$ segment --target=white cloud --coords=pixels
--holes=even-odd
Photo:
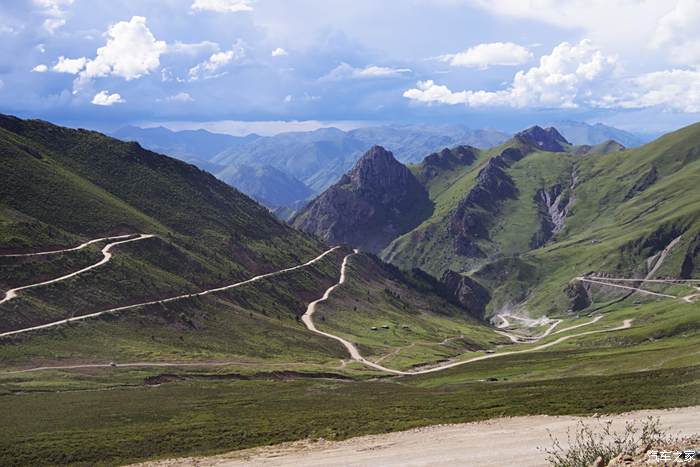
[[[73,4],[75,0],[33,0],[34,5],[38,7],[41,14],[48,17],[42,24],[42,26],[48,33],[53,35],[57,29],[66,24],[67,12],[62,8],[65,6],[69,6]]]
[[[364,68],[357,68],[343,62],[321,78],[322,81],[328,81],[350,79],[386,78],[400,76],[406,73],[410,73],[412,71],[407,68],[394,68],[371,65]]]
[[[288,53],[285,49],[278,47],[271,52],[271,56],[274,57],[286,56],[289,54]]]
[[[288,103],[292,102],[293,98],[293,96],[291,95],[287,95],[284,99],[283,101],[286,103]]]
[[[659,106],[682,112],[700,112],[700,71],[674,69],[648,73],[632,79],[624,86],[622,96],[609,95],[604,97],[601,106],[609,107],[640,108]]]
[[[62,18],[47,18],[42,24],[43,28],[48,32],[53,35],[56,30],[60,28],[66,24],[66,20]]]
[[[195,0],[191,6],[191,9],[195,11],[210,11],[223,13],[232,12],[252,11],[252,0]]]
[[[660,18],[672,9],[679,0],[450,0],[454,3],[466,3],[498,16],[520,18],[553,25],[559,28],[564,28],[583,32],[582,37],[587,37],[600,44],[605,44],[608,49],[616,52],[634,54],[647,44],[657,25]]]
[[[565,108],[575,108],[581,104],[592,102],[599,93],[597,87],[614,73],[617,65],[616,58],[604,54],[589,41],[584,40],[577,44],[562,43],[554,48],[550,54],[541,57],[539,66],[531,68],[527,71],[518,71],[507,89],[498,91],[470,90],[454,92],[444,85],[439,85],[431,80],[419,82],[416,88],[407,90],[403,95],[409,99],[425,103],[462,104],[472,107],[491,106]]]
[[[189,69],[189,79],[193,81],[201,79],[209,79],[221,76],[227,72],[220,72],[220,70],[234,60],[239,60],[245,58],[245,50],[241,41],[238,41],[230,50],[214,53],[205,61]]]
[[[106,90],[102,90],[94,96],[91,102],[92,104],[102,106],[110,106],[119,103],[123,103],[125,102],[118,93],[110,94]]]
[[[165,41],[157,41],[146,25],[146,18],[139,16],[133,16],[129,22],[122,21],[110,26],[106,34],[108,38],[106,45],[97,49],[96,58],[87,61],[77,83],[78,87],[96,77],[117,76],[129,80],[139,78],[159,68],[160,64],[160,56],[168,49]]]
[[[82,57],[74,59],[70,59],[63,56],[60,56],[57,63],[52,67],[53,71],[62,73],[77,74],[84,68],[87,61],[86,57]]]
[[[679,0],[675,7],[658,21],[658,25],[651,39],[651,46],[657,49],[667,47],[670,52],[670,57],[673,62],[698,67],[700,66],[700,3],[696,0]]]
[[[173,53],[178,53],[190,55],[197,55],[201,53],[212,53],[220,50],[219,44],[211,41],[203,41],[195,43],[185,43],[177,41],[173,44],[168,45],[168,52]]]
[[[44,73],[48,71],[48,69],[47,65],[43,64],[40,64],[36,66],[30,71],[40,73]]]
[[[190,94],[186,92],[181,92],[171,96],[166,97],[166,101],[173,102],[193,102],[194,100]]]
[[[490,66],[499,65],[507,66],[522,65],[532,60],[533,55],[527,48],[511,42],[496,42],[494,43],[485,43],[477,45],[457,54],[450,54],[439,57],[441,61],[449,62],[449,64],[453,66],[474,67],[482,69],[486,69]]]

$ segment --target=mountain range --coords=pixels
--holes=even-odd
[[[195,165],[93,131],[69,129],[46,122],[0,115],[0,409],[9,423],[0,439],[0,465],[120,465],[176,457],[188,462],[200,455],[305,439],[337,439],[439,423],[465,422],[506,415],[588,413],[698,405],[700,243],[700,123],[631,149],[615,141],[576,145],[555,127],[531,127],[488,149],[459,143],[430,152],[415,162],[405,164],[388,148],[372,144],[345,173],[295,215],[290,226],[253,199]],[[266,178],[290,185],[286,173],[258,164],[223,169],[239,185]],[[272,204],[281,193],[253,185]]]
[[[111,257],[92,269],[0,299],[0,338],[3,333],[49,325],[43,332],[23,333],[0,340],[0,355],[4,364],[18,364],[44,358],[71,360],[87,352],[94,358],[129,360],[157,354],[161,358],[227,358],[325,361],[345,354],[339,343],[308,332],[299,319],[308,305],[336,281],[344,257],[352,252],[345,247],[333,248],[275,218],[267,209],[212,175],[185,162],[146,150],[135,142],[124,142],[93,131],[68,129],[38,120],[26,120],[0,115],[0,168],[5,178],[0,187],[0,293],[95,264],[109,250]],[[358,315],[375,323],[410,326],[415,335],[435,336],[470,330],[479,336],[463,344],[483,346],[497,336],[433,278],[423,273],[403,272],[371,256],[359,254],[353,257],[353,275],[347,286],[362,287],[363,295],[352,300],[354,309],[374,310],[372,316],[361,310]],[[63,320],[107,311],[104,317],[68,324]],[[383,350],[382,337],[375,334],[367,339],[366,347]],[[36,252],[65,249],[67,253],[32,256]],[[367,324],[356,324],[360,332],[370,332]],[[417,311],[409,316],[402,312],[409,306]],[[112,336],[112,345],[105,345],[105,336]],[[70,249],[87,242],[86,248]]]
[[[349,244],[379,254],[383,259],[405,269],[420,268],[439,278],[455,272],[485,288],[491,298],[486,314],[493,315],[527,307],[529,313],[552,313],[558,309],[581,309],[591,304],[587,291],[571,287],[573,264],[576,270],[643,275],[651,269],[662,250],[677,238],[672,266],[666,261],[667,274],[684,278],[695,274],[699,259],[697,245],[700,238],[700,198],[691,187],[700,170],[700,125],[690,126],[633,150],[611,140],[594,146],[571,144],[557,129],[535,126],[517,134],[502,144],[486,150],[461,145],[431,154],[418,164],[403,165],[381,148],[373,148],[336,184],[316,198],[291,220],[294,226],[329,241]],[[386,173],[379,175],[364,166],[374,164],[377,157],[394,174],[404,174],[410,181]],[[379,186],[381,190],[367,190],[366,186]],[[403,223],[384,213],[394,213]],[[401,196],[392,198],[386,192]]]
[[[509,134],[494,130],[475,130],[462,125],[384,125],[344,131],[333,128],[322,128],[314,131],[282,133],[274,136],[261,136],[253,134],[242,137],[211,133],[204,130],[175,132],[162,127],[142,128],[126,126],[111,134],[119,139],[137,141],[146,148],[180,158],[214,174],[279,213],[285,218],[304,204],[312,194],[317,194],[331,185],[357,161],[363,153],[376,144],[391,150],[397,159],[404,163],[416,163],[432,152],[456,145],[469,145],[479,148],[488,148],[507,141]],[[600,124],[593,125],[569,121],[557,123],[564,136],[577,145],[595,145],[613,138],[627,147],[637,147],[645,141],[642,137]],[[247,166],[245,183],[235,175],[241,173],[240,166]],[[269,199],[271,191],[278,193],[274,200]],[[310,190],[299,189],[301,184]]]

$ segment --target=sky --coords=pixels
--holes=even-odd
[[[700,0],[3,0],[0,6],[0,112],[76,126],[108,130],[127,124],[150,126],[164,123],[173,128],[206,128],[237,134],[258,129],[271,132],[331,125],[349,128],[377,123],[460,123],[476,128],[493,128],[512,131],[537,123],[567,120],[607,123],[629,131],[653,133],[667,131],[700,120]]]

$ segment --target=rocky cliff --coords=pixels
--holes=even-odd
[[[477,282],[469,277],[450,270],[447,270],[444,274],[441,280],[449,294],[473,316],[482,320],[486,312],[486,306],[491,298],[487,289]]]
[[[571,145],[553,126],[545,129],[537,125],[515,134],[515,139],[516,139],[525,144],[544,151],[557,152],[565,152]]]
[[[346,174],[335,184],[310,203],[297,215],[291,221],[292,225],[304,231],[318,236],[330,244],[345,243],[372,252],[377,252],[387,245],[391,240],[415,227],[432,213],[432,204],[425,189],[407,167],[396,160],[392,153],[379,146],[375,146],[362,156],[351,171]]]

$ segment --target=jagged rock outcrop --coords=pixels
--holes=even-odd
[[[655,165],[652,165],[649,171],[643,176],[638,180],[635,183],[628,192],[625,197],[625,200],[629,200],[639,193],[640,193],[656,182],[658,178],[658,171]]]
[[[538,230],[534,233],[530,243],[530,248],[538,248],[546,244],[553,236],[564,228],[566,218],[570,213],[575,200],[575,190],[578,183],[578,175],[574,168],[571,172],[571,181],[568,189],[564,188],[560,182],[548,188],[542,188],[537,191],[534,197],[534,200],[538,208],[538,216],[540,223]]]
[[[446,270],[441,280],[450,295],[473,316],[483,320],[486,310],[486,306],[491,298],[487,289],[473,279],[450,270]]]
[[[540,221],[540,227],[531,240],[530,245],[533,248],[539,248],[552,238],[555,234],[563,229],[565,220],[570,211],[574,199],[571,192],[563,189],[561,184],[557,184],[547,189],[539,189],[535,195],[534,200],[538,207],[538,214]]]
[[[517,197],[518,191],[513,180],[505,170],[509,165],[523,157],[522,151],[509,147],[499,155],[489,160],[487,164],[479,173],[475,184],[468,194],[459,204],[451,218],[450,225],[450,233],[453,238],[453,248],[457,254],[470,257],[485,257],[484,253],[477,244],[478,240],[488,239],[488,226],[492,216],[504,200]]]
[[[545,151],[556,152],[565,152],[570,144],[553,126],[545,129],[539,126],[534,126],[515,135],[515,139],[526,145]]]
[[[575,312],[583,310],[589,307],[592,302],[590,292],[584,283],[580,281],[573,281],[567,285],[565,292],[569,300],[570,310]]]
[[[310,203],[297,215],[291,221],[292,225],[306,232],[316,235],[331,244],[346,243],[371,252],[377,252],[398,236],[412,229],[432,213],[432,204],[425,189],[406,166],[397,161],[392,153],[379,146],[374,146],[359,160],[351,171],[346,174],[336,183]]]
[[[424,184],[435,177],[442,172],[448,171],[473,164],[476,160],[476,148],[469,146],[458,146],[451,149],[446,148],[439,152],[433,153],[427,156],[422,162],[419,167],[417,177]]]

